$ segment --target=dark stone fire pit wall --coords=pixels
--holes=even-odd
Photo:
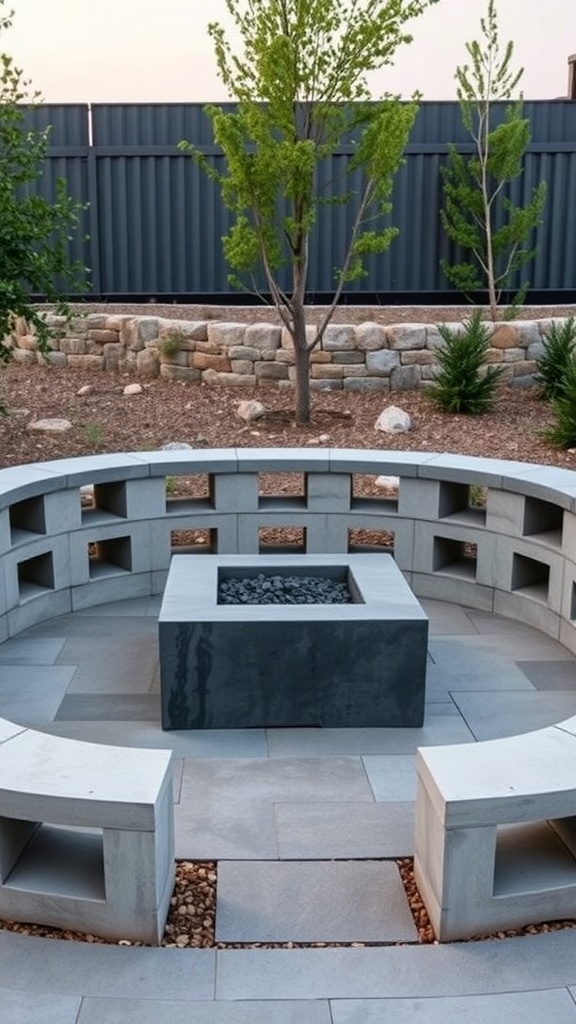
[[[299,727],[418,727],[423,725],[428,626],[428,619],[389,554],[366,554],[342,556],[210,556],[198,558],[182,555],[173,557],[160,613],[159,630],[162,721],[164,729]],[[260,605],[252,604],[223,605],[217,602],[220,577],[252,573],[297,574],[329,577],[347,575],[356,600],[351,604]]]
[[[0,641],[46,618],[102,603],[163,593],[179,531],[206,530],[218,555],[259,553],[259,528],[285,526],[300,528],[307,554],[349,554],[352,529],[380,530],[383,540],[392,536],[396,563],[416,596],[439,598],[494,612],[532,624],[576,652],[576,474],[570,470],[444,454],[335,450],[231,449],[202,451],[123,453],[0,469]],[[369,500],[354,497],[353,479],[357,475],[398,475],[398,497]],[[300,473],[304,484],[300,498],[260,496],[259,473]],[[194,475],[206,482],[205,497],[192,501],[173,500],[165,478]],[[470,488],[485,488],[483,508],[470,508]],[[93,487],[94,507],[86,508],[80,498],[82,487]]]

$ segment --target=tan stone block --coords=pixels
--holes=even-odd
[[[33,352],[37,351],[38,347],[38,342],[36,336],[28,334],[26,335],[22,335],[18,337],[18,347],[22,349],[26,349]]]
[[[103,352],[105,369],[111,371],[117,371],[125,351],[123,346],[119,343],[103,345]]]
[[[387,347],[388,341],[384,326],[371,322],[366,322],[356,326],[356,332],[355,347],[360,351],[372,351]]]
[[[503,350],[504,362],[509,363],[525,362],[526,351],[522,348],[508,348],[510,349]]]
[[[513,368],[514,372],[514,376],[524,376],[535,375],[538,371],[537,361],[533,360],[526,360],[522,362],[514,364]]]
[[[235,345],[240,345],[244,344],[244,338],[246,330],[246,325],[239,323],[222,323],[212,322],[208,324],[207,336],[208,341],[216,344],[219,349],[226,348]]]
[[[502,324],[495,327],[491,340],[491,347],[500,349],[518,348],[518,335],[516,330],[512,325],[506,324]]]
[[[326,352],[316,347],[312,352],[310,358],[310,363],[318,363],[323,364],[332,363],[333,356],[331,352]]]
[[[175,333],[181,336],[181,338],[187,342],[208,340],[208,321],[193,321],[179,320],[163,319],[159,321],[159,338]]]
[[[500,363],[504,361],[504,355],[503,350],[499,349],[489,349],[486,354],[485,362],[489,364],[493,364]]]
[[[114,315],[110,315],[105,318],[104,328],[108,330],[113,330],[119,333],[124,323],[133,319],[132,315],[126,314],[120,315],[119,313]]]
[[[347,350],[354,349],[356,344],[356,332],[354,327],[350,325],[329,324],[324,333],[322,340],[322,348],[326,351],[332,352],[342,350]]]
[[[202,379],[202,371],[191,367],[184,367],[163,363],[159,367],[160,377],[164,379],[185,382],[196,382]]]
[[[272,379],[276,380],[288,378],[288,366],[285,364],[267,361],[254,363],[254,372],[257,380]]]
[[[60,339],[60,351],[61,351],[69,355],[81,355],[86,353],[86,339],[77,337],[68,336]]]
[[[282,328],[271,324],[252,324],[246,327],[244,345],[262,350],[275,351],[281,346]]]
[[[104,329],[94,329],[90,328],[87,333],[87,338],[89,342],[95,342],[101,344],[114,343],[118,342],[119,337],[118,332]]]
[[[206,340],[207,341],[197,341],[195,345],[195,351],[202,352],[210,354],[220,354],[222,351],[222,347],[215,342]]]
[[[24,364],[31,364],[35,366],[37,363],[36,352],[31,352],[29,348],[12,348],[12,359],[16,362],[24,362]]]
[[[421,350],[409,351],[401,351],[400,356],[401,365],[421,365],[419,366],[431,365],[435,363],[435,355],[432,351],[425,349],[419,349]]]
[[[254,374],[254,362],[247,359],[231,359],[230,362],[231,371],[234,373],[243,374]]]
[[[51,366],[62,367],[67,365],[67,357],[64,353],[57,351],[52,351],[46,354],[38,353],[38,361]]]
[[[97,330],[103,330],[107,329],[108,314],[99,314],[93,313],[86,316],[86,324],[88,331]]]
[[[427,327],[423,324],[414,324],[400,324],[392,326],[387,329],[387,335],[390,348],[397,350],[409,350],[422,349],[426,347],[427,337]]]
[[[136,351],[144,347],[144,341],[139,336],[137,319],[133,318],[130,320],[124,321],[120,329],[119,335],[120,341],[126,349]]]
[[[190,365],[190,353],[183,350],[179,350],[174,352],[166,352],[161,349],[156,349],[160,363],[173,365],[184,366]]]
[[[69,322],[68,329],[75,335],[86,335],[88,328],[88,318],[86,314],[85,316],[73,316]]]
[[[201,370],[211,369],[220,373],[227,373],[231,371],[230,361],[227,356],[221,355],[214,355],[197,351],[192,354],[192,365]]]
[[[328,379],[326,380],[342,379],[343,375],[343,365],[337,364],[315,364],[311,366],[311,377],[314,379]]]
[[[95,355],[80,355],[70,354],[68,357],[68,365],[71,367],[88,370],[99,370],[104,369],[104,357]]]
[[[364,364],[348,364],[342,366],[342,374],[343,378],[354,377],[361,377],[368,376],[368,372]]]
[[[147,348],[137,353],[136,361],[137,371],[139,375],[156,378],[159,374],[159,359],[157,351],[152,348]]]
[[[282,349],[281,348],[276,351],[275,356],[276,361],[290,365],[294,364],[295,360],[295,356],[293,351]],[[315,352],[311,354],[314,356]],[[324,353],[320,353],[321,355]]]
[[[256,379],[255,375],[245,375],[235,374],[231,372],[227,373],[221,373],[211,369],[207,369],[201,373],[203,383],[210,385],[243,386],[247,387],[256,385]]]
[[[281,345],[284,348],[289,348],[293,347],[293,342],[291,334],[286,328],[282,328]],[[305,332],[308,344],[313,344],[317,336],[317,329],[315,325],[311,324],[306,326]]]

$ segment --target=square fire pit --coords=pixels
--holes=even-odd
[[[428,620],[390,554],[347,555],[173,556],[159,618],[162,725],[164,729],[300,727],[419,727],[423,724]],[[233,577],[249,580],[260,574],[267,576],[305,576],[347,583],[353,601],[347,604],[219,604],[219,584]]]

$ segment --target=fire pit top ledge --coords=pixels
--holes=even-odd
[[[378,553],[365,554],[315,555],[175,555],[172,559],[168,586],[165,591],[159,618],[160,623],[188,621],[239,621],[250,622],[315,620],[320,621],[349,621],[354,619],[426,621],[427,617],[397,566],[392,556]],[[352,604],[242,604],[234,605],[217,603],[219,573],[230,572],[237,576],[239,568],[251,576],[261,572],[268,575],[292,573],[313,576],[331,575],[335,569],[341,569],[357,596]]]

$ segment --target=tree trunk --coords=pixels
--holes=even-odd
[[[298,344],[296,338],[294,338],[295,363],[296,377],[295,381],[296,399],[295,405],[296,421],[299,425],[309,423],[311,410],[310,405],[310,357],[311,353],[307,346]]]

